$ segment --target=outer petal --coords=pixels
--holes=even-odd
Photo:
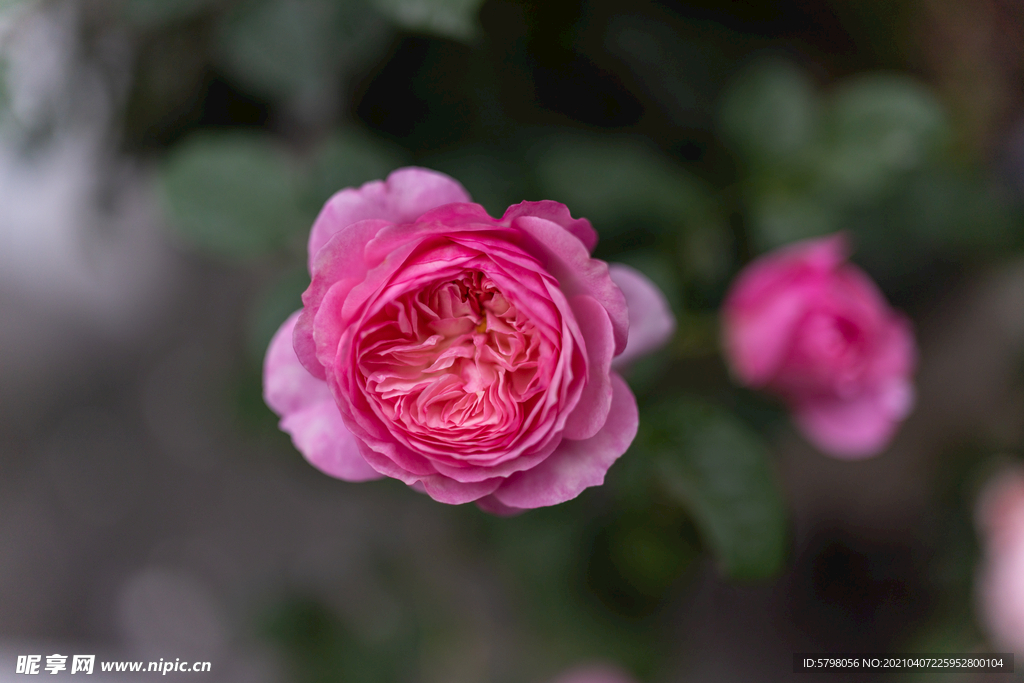
[[[613,399],[607,422],[594,437],[578,441],[564,439],[557,450],[546,460],[533,469],[512,475],[494,494],[494,498],[503,505],[515,508],[533,508],[554,505],[575,498],[586,488],[602,484],[608,469],[628,448],[635,437],[638,427],[638,410],[634,396],[623,379],[612,372]]]
[[[518,217],[529,216],[543,218],[556,223],[578,238],[584,245],[588,253],[592,253],[598,241],[597,233],[587,219],[573,219],[568,208],[563,204],[549,200],[533,202],[523,202],[508,208],[501,220],[502,223],[507,223]]]
[[[313,225],[308,245],[309,262],[311,270],[316,253],[340,230],[353,223],[368,219],[380,219],[395,223],[411,222],[430,209],[450,203],[471,201],[469,195],[458,182],[446,175],[426,169],[411,167],[397,170],[390,174],[386,180],[369,182],[358,188],[348,188],[337,193],[327,202]]]
[[[514,223],[532,242],[529,249],[541,262],[545,269],[557,279],[563,292],[570,298],[580,294],[592,296],[605,308],[612,323],[615,341],[615,355],[622,353],[626,344],[629,325],[628,312],[624,295],[610,278],[608,266],[605,262],[590,258],[588,252],[581,241],[550,220],[533,216],[517,218]]]
[[[331,476],[348,481],[357,482],[377,479],[383,476],[368,465],[361,455],[357,438],[346,428],[333,398],[309,406],[299,411],[287,415],[280,421],[280,428],[291,435],[294,445],[314,467]]]
[[[587,379],[578,403],[565,423],[564,438],[576,440],[588,439],[596,434],[606,424],[613,397],[610,370],[614,348],[613,332],[606,310],[590,296],[576,296],[569,301],[586,345],[587,369]]]
[[[289,317],[274,336],[268,349],[264,366],[264,393],[267,404],[282,417],[280,428],[291,435],[294,444],[310,463],[328,475],[350,481],[364,481],[382,476],[367,464],[360,454],[357,440],[346,427],[326,383],[314,377],[302,366],[292,346],[292,333],[300,312],[296,312]]]
[[[440,475],[422,478],[421,482],[426,493],[433,499],[443,503],[454,504],[461,504],[475,501],[494,492],[502,484],[502,478],[496,478],[478,482],[462,483]]]
[[[324,298],[332,288],[338,290],[345,289],[341,297],[364,279],[369,269],[363,255],[365,246],[378,232],[389,224],[380,220],[364,220],[347,226],[336,233],[325,249],[321,247],[316,259],[311,260],[310,270],[312,275],[311,283],[302,296],[304,307],[293,332],[293,343],[298,357],[307,370],[317,378],[325,379],[324,368],[317,357],[317,345],[314,339],[314,319]]]
[[[283,416],[324,400],[331,400],[331,396],[327,383],[311,375],[299,361],[292,345],[293,329],[302,311],[301,309],[291,315],[281,326],[272,339],[264,361],[264,398],[267,404],[278,416]]]
[[[527,510],[521,508],[517,508],[505,505],[499,501],[494,495],[489,495],[475,501],[477,506],[485,512],[503,517],[511,517],[521,514]]]
[[[621,264],[610,264],[610,275],[613,281],[622,291],[626,299],[629,317],[629,334],[625,350],[613,362],[613,367],[619,369],[665,344],[675,332],[676,322],[666,299],[660,289],[644,275],[631,267]]]
[[[840,458],[859,459],[875,455],[886,447],[901,420],[909,413],[914,401],[913,385],[903,377],[891,379],[872,393],[846,400],[825,400],[818,402],[809,402],[794,409],[794,419],[807,438],[823,451]]]

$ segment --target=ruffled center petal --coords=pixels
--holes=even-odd
[[[538,328],[538,322],[505,295],[491,276],[480,270],[464,270],[457,275],[412,288],[391,299],[374,314],[363,329],[358,342],[357,361],[364,395],[387,424],[400,428],[402,439],[417,451],[452,463],[453,451],[458,453],[457,460],[468,465],[499,462],[516,454],[512,446],[536,418],[549,391],[557,381],[558,333]]]

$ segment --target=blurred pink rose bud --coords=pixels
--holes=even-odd
[[[612,665],[601,663],[592,663],[576,667],[562,674],[552,683],[635,683],[635,680],[620,668]]]
[[[509,208],[500,220],[490,217],[453,178],[423,169],[406,167],[379,181],[340,191],[327,202],[313,226],[309,240],[310,285],[303,297],[304,307],[284,322],[268,349],[264,369],[264,397],[307,460],[326,474],[353,482],[392,476],[444,503],[476,502],[485,510],[502,514],[569,501],[586,488],[601,484],[609,467],[630,446],[638,427],[635,397],[614,368],[665,343],[675,324],[662,293],[639,272],[590,258],[598,237],[588,220],[572,218],[566,206],[553,201],[525,202]]]
[[[983,551],[983,563],[978,576],[979,609],[983,624],[994,646],[1024,654],[1024,470],[1018,468],[1005,470],[988,484],[980,498],[976,513],[976,519]]]
[[[732,285],[723,305],[723,337],[726,356],[735,377],[743,384],[776,394],[787,403],[798,426],[811,443],[826,453],[843,458],[860,458],[876,454],[886,447],[901,420],[907,416],[915,399],[911,377],[915,364],[915,345],[909,321],[891,308],[875,285],[861,270],[847,262],[848,248],[844,234],[803,241],[764,255],[747,266]]]

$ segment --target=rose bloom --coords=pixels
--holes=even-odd
[[[976,513],[976,521],[983,550],[983,563],[978,574],[977,591],[979,612],[994,646],[1024,654],[1024,468],[1007,469],[998,475],[987,485],[980,498]]]
[[[312,227],[308,247],[311,284],[302,297],[304,306],[283,324],[269,346],[264,365],[264,397],[307,460],[326,474],[352,482],[392,476],[444,503],[477,502],[483,509],[502,514],[563,502],[577,496],[584,488],[601,484],[610,465],[625,452],[637,432],[638,414],[634,395],[615,369],[668,340],[675,324],[662,293],[638,271],[590,258],[598,237],[587,219],[573,219],[565,206],[553,201],[525,202],[509,208],[500,220],[490,217],[453,178],[427,170],[407,167],[357,189],[344,189],[329,199]]]
[[[884,449],[912,407],[914,392],[910,378],[915,366],[916,351],[910,324],[904,316],[891,309],[876,286],[861,270],[847,262],[848,250],[846,236],[839,234],[795,243],[756,259],[741,272],[727,293],[722,312],[723,339],[727,360],[735,377],[744,385],[774,393],[787,403],[800,430],[819,450],[845,459],[871,456]]]

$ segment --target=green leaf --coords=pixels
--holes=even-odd
[[[654,453],[661,482],[669,494],[690,512],[706,544],[717,558],[724,573],[733,579],[750,580],[769,578],[781,569],[787,552],[786,518],[782,496],[775,479],[767,449],[758,436],[729,413],[696,401],[677,399],[647,412],[644,417],[644,440],[648,449]]]
[[[271,251],[282,245],[287,237],[307,225],[299,206],[295,178],[284,156],[268,138],[256,135],[207,133],[191,137],[173,151],[162,168],[161,184],[171,224],[185,240],[198,250],[229,259],[249,259]]]
[[[322,87],[329,56],[328,49],[330,38],[328,16],[330,7],[327,3],[281,0],[257,0],[241,4],[225,21],[217,36],[219,51],[227,68],[246,85],[266,95],[293,95],[298,89]]]
[[[830,184],[856,197],[872,197],[886,190],[895,176],[920,167],[931,160],[949,138],[949,126],[944,110],[932,93],[923,85],[906,76],[890,74],[872,74],[845,81],[832,95],[825,127],[825,146],[822,161],[822,170]]]
[[[246,86],[268,97],[281,97],[311,106],[331,100],[339,71],[344,64],[364,51],[383,35],[373,14],[362,0],[245,0],[225,17],[216,34],[216,55],[226,70]]]
[[[471,40],[477,37],[480,31],[477,21],[477,14],[484,0],[370,0],[375,8],[404,28],[432,33],[440,36],[462,40]]]
[[[679,229],[688,225],[718,224],[718,219],[708,189],[697,179],[676,166],[658,151],[632,139],[613,140],[566,136],[547,144],[537,166],[537,172],[545,197],[566,203],[575,216],[585,216],[602,229],[613,223],[623,223],[633,219],[650,219],[665,227]]]
[[[799,160],[814,141],[818,133],[819,104],[813,85],[803,70],[788,61],[777,59],[769,59],[755,63],[737,77],[724,96],[720,118],[723,134],[748,160],[762,167]]]

